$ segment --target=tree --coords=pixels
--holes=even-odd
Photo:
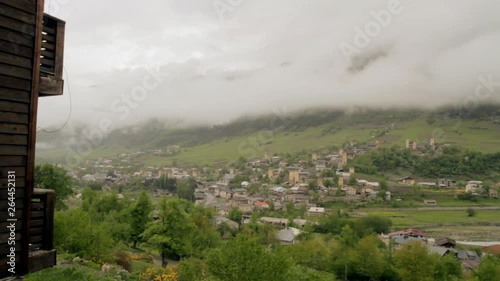
[[[207,280],[203,278],[206,276],[206,271],[207,265],[203,260],[195,258],[187,258],[189,259],[184,259],[179,263],[178,272],[178,281],[196,281]]]
[[[209,252],[206,258],[209,272],[218,280],[231,281],[283,281],[287,280],[287,274],[291,266],[291,261],[282,251],[270,250],[259,244],[257,240],[243,235],[240,235],[235,238],[229,240],[226,246],[214,249]]]
[[[382,180],[381,182],[380,180],[380,189],[384,190],[388,190],[388,184],[386,180]]]
[[[468,208],[466,211],[466,212],[469,218],[470,217],[474,217],[476,215],[476,211],[472,208]]]
[[[350,186],[355,186],[357,185],[357,181],[355,176],[351,175],[349,178],[348,183]]]
[[[56,210],[67,209],[67,206],[64,202],[65,199],[74,194],[74,191],[72,185],[72,180],[64,168],[55,165],[49,164],[43,164],[41,165],[36,165],[34,178],[35,188],[50,189],[55,190],[55,206]]]
[[[494,281],[498,280],[498,276],[500,276],[500,257],[487,256],[483,258],[480,264],[480,265],[474,273],[474,277],[475,276],[481,281]]]
[[[369,233],[371,231],[376,234],[384,233],[388,233],[391,226],[392,226],[392,222],[389,218],[381,216],[369,216],[358,219],[358,224],[361,226],[356,229],[362,229],[365,233]]]
[[[327,244],[325,240],[321,237],[317,236],[313,238],[308,240],[288,246],[287,249],[290,257],[298,264],[305,267],[311,268],[322,271],[326,271],[331,270],[330,265],[332,254],[331,248]]]
[[[357,280],[379,280],[388,266],[386,254],[384,248],[385,246],[379,238],[375,236],[368,236],[361,239],[355,247],[350,256],[352,268],[351,269],[356,276],[361,277]]]
[[[54,243],[58,251],[65,251],[87,259],[94,258],[99,258],[101,261],[103,256],[104,257],[108,255],[113,247],[113,240],[108,231],[106,231],[103,224],[92,223],[89,214],[88,214],[79,208],[65,211],[60,211],[56,212],[54,220]]]
[[[161,256],[162,262],[162,266],[167,266],[167,258],[175,259],[192,254],[192,249],[191,238],[195,227],[189,218],[187,211],[191,204],[190,202],[184,199],[174,198],[167,199],[166,195],[161,197],[158,207],[158,220],[149,223],[143,235],[149,246],[157,249]]]
[[[428,254],[428,249],[418,241],[413,241],[403,245],[402,250],[396,251],[393,258],[394,262],[394,269],[398,274],[402,281],[433,281],[437,261],[436,257]]]
[[[195,200],[194,195],[195,189],[197,188],[197,184],[196,180],[192,177],[191,177],[186,180],[186,181],[178,183],[177,188],[177,196],[180,198],[187,199],[185,200],[193,201]]]
[[[148,195],[143,191],[135,204],[132,208],[130,214],[130,238],[133,243],[133,248],[136,248],[138,242],[142,241],[142,233],[145,231],[147,223],[149,222],[149,215],[152,210],[152,203]]]
[[[228,213],[228,218],[233,221],[239,223],[237,224],[241,224],[242,220],[243,213],[242,212],[239,208],[235,207],[233,207]]]
[[[193,247],[193,253],[197,256],[202,257],[205,251],[210,248],[215,248],[219,244],[221,235],[213,225],[214,217],[214,212],[212,209],[206,208],[202,206],[196,206],[191,210],[190,220],[196,227],[193,234],[191,239],[191,243]]]
[[[446,255],[446,256],[439,258],[436,267],[435,280],[441,280],[445,281],[450,280],[462,280],[462,267],[461,262],[456,259],[454,255]]]

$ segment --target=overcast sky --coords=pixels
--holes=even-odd
[[[500,0],[417,0],[369,0],[150,0],[146,1],[46,0],[45,11],[66,21],[65,59],[66,85],[64,96],[41,99],[39,111],[39,126],[44,127],[62,124],[68,116],[70,93],[73,106],[70,124],[83,121],[93,125],[106,118],[115,125],[133,123],[153,116],[189,122],[222,123],[247,113],[268,114],[315,106],[415,106],[432,107],[450,103],[473,102],[475,90],[480,84],[477,77],[492,75],[494,81],[500,81]],[[487,103],[500,97],[500,86],[496,86],[496,92],[489,94],[484,88],[479,100]]]

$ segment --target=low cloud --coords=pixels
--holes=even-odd
[[[60,7],[55,15],[67,20],[67,33],[65,66],[68,73],[71,92],[67,87],[64,97],[45,98],[40,102],[39,119],[42,127],[62,123],[67,116],[70,91],[73,104],[71,123],[84,121],[96,127],[103,119],[111,120],[114,125],[132,124],[154,117],[181,120],[185,123],[211,124],[224,122],[246,114],[271,114],[275,108],[286,108],[291,111],[309,107],[395,106],[431,108],[449,104],[462,103],[475,94],[480,77],[492,77],[495,90],[479,102],[500,102],[500,16],[500,2],[488,0],[398,1],[403,11],[392,15],[389,22],[361,48],[355,45],[357,30],[365,31],[367,24],[376,20],[373,14],[387,9],[391,1],[289,0],[266,1],[260,0],[220,1],[239,4],[226,11],[222,20],[211,0],[155,1],[126,3],[114,0],[104,1],[69,1]],[[164,75],[160,82],[132,103],[123,102],[123,96],[130,96],[138,86],[144,87],[144,79],[156,71]],[[342,43],[355,46],[358,51],[347,58],[341,47]],[[129,115],[112,109],[116,101],[129,107]]]

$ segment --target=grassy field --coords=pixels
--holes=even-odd
[[[344,130],[331,134],[324,134],[325,126],[312,128],[298,132],[283,132],[272,134],[265,132],[259,132],[245,136],[221,139],[210,143],[191,147],[182,148],[180,153],[172,157],[157,157],[149,155],[143,160],[146,165],[163,165],[171,163],[174,160],[180,163],[212,164],[219,162],[234,161],[243,156],[248,159],[256,157],[263,157],[265,152],[274,153],[293,153],[305,150],[319,149],[325,147],[339,146],[346,141],[354,140],[363,141],[370,138],[370,130],[364,129],[356,129]]]
[[[400,145],[404,145],[406,139],[418,140],[416,142],[423,142],[429,139],[434,135],[438,144],[446,143],[463,147],[468,149],[491,153],[499,151],[500,125],[485,121],[459,121],[455,120],[451,121],[442,121],[429,125],[423,117],[415,120],[396,127],[385,136],[380,138],[381,144],[385,146],[391,146],[396,144]]]
[[[241,136],[219,138],[208,143],[194,146],[182,147],[177,155],[166,157],[147,155],[138,160],[144,164],[158,166],[171,165],[174,160],[179,164],[197,164],[202,165],[223,163],[236,160],[243,156],[248,159],[263,156],[265,151],[271,154],[276,153],[294,153],[304,150],[314,150],[339,146],[348,141],[372,142],[379,140],[382,146],[390,146],[395,145],[404,146],[407,138],[422,143],[426,142],[436,130],[442,130],[443,134],[435,136],[437,144],[449,143],[469,149],[485,152],[499,152],[500,125],[485,121],[464,121],[460,123],[456,121],[438,121],[430,126],[423,117],[406,123],[397,124],[385,135],[377,138],[373,137],[377,130],[372,128],[355,127],[331,132],[331,125],[325,125],[313,127],[300,131],[285,131],[279,132],[261,131]],[[143,147],[128,147],[118,145],[114,146],[91,146],[91,150],[83,155],[86,158],[112,157],[122,153],[138,151]],[[66,163],[73,160],[75,154],[62,147],[57,149],[37,151],[37,161]]]
[[[367,211],[366,213],[370,215],[375,215],[387,217],[392,220],[394,228],[398,229],[410,227],[442,224],[483,223],[500,223],[500,210],[477,210],[475,216],[471,217],[468,216],[466,211],[463,210],[451,211],[433,210],[429,211],[421,211],[413,209],[407,209],[409,210],[379,211]]]

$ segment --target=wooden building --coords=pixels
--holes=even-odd
[[[34,189],[34,167],[38,98],[44,96],[63,95],[63,54],[65,22],[44,13],[44,0],[0,0],[0,279],[11,276],[19,276],[55,265],[56,255],[53,244],[54,191]]]

